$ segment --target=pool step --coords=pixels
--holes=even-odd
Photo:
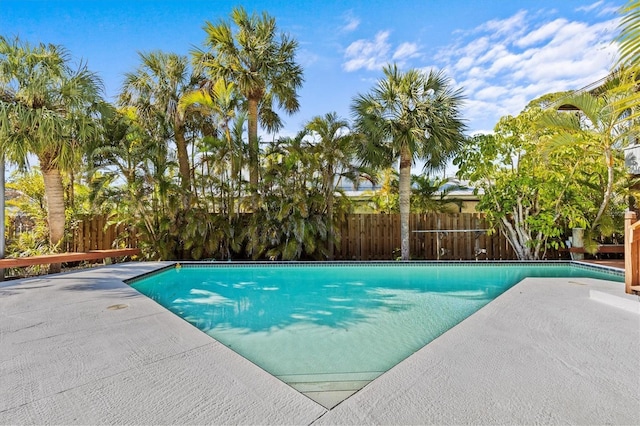
[[[281,380],[311,399],[328,409],[332,408],[364,387],[374,379],[379,376],[382,372],[360,372],[356,373],[337,373],[323,374],[301,375],[290,375],[276,376]]]
[[[371,380],[366,381],[349,381],[327,382],[312,382],[292,383],[288,383],[297,390],[304,393],[309,392],[323,392],[340,391],[359,390],[368,384]]]
[[[590,298],[597,301],[640,315],[640,298],[635,295],[626,294],[621,292],[614,294],[607,293],[595,290],[590,290]]]

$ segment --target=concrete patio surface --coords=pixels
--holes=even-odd
[[[583,278],[557,279],[528,278],[331,410],[317,404],[123,283],[123,280],[163,267],[164,263],[130,263],[0,283],[0,424],[535,424],[640,424],[640,302],[637,297],[624,295],[622,283]]]

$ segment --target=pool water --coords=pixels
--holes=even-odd
[[[169,269],[133,282],[131,286],[267,371],[328,407],[347,397],[481,308],[525,277],[589,277],[620,281],[622,277],[590,268],[563,263],[547,265],[519,264],[487,264],[464,263],[448,266],[429,264],[374,263],[349,265],[339,264],[303,264],[296,266],[266,264],[201,266],[185,266]]]

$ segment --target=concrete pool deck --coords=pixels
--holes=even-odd
[[[528,278],[331,410],[325,409],[137,292],[121,281],[170,263],[129,263],[0,283],[0,424],[533,424],[640,424],[640,299],[625,294],[621,283],[583,278],[560,279]]]

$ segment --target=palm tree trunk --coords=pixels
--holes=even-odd
[[[59,250],[59,245],[62,241],[64,236],[65,222],[64,189],[60,172],[56,167],[41,163],[41,168],[43,175],[45,189],[45,193],[47,201],[48,219],[50,239],[50,246],[57,251]],[[60,272],[61,264],[51,264],[48,272],[53,273]]]
[[[333,202],[334,195],[332,190],[329,190],[326,195],[327,208],[328,222],[328,237],[327,241],[328,247],[328,260],[334,260],[335,242],[334,219],[334,207]]]
[[[610,201],[613,191],[614,176],[613,157],[610,150],[608,148],[605,152],[605,157],[607,168],[607,183],[603,197],[603,199],[593,223],[592,227],[595,227],[600,221]]]
[[[190,203],[189,196],[191,182],[190,178],[191,174],[190,169],[189,158],[183,129],[176,128],[175,134],[178,162],[181,181],[181,187],[183,191],[183,206],[185,210],[188,209]]]
[[[259,165],[259,161],[258,157],[259,153],[259,144],[257,132],[258,122],[258,100],[256,99],[249,98],[248,103],[248,129],[249,151],[250,184],[254,191],[258,186]]]
[[[228,201],[229,205],[228,212],[228,218],[229,224],[231,224],[235,209],[235,191],[234,187],[235,185],[237,172],[236,169],[235,153],[232,138],[228,124],[228,120],[226,120],[224,126],[224,131],[229,151],[229,163],[230,173],[229,180]]]
[[[409,224],[411,185],[411,171],[412,159],[409,147],[405,145],[402,148],[400,159],[399,188],[399,201],[401,228],[401,256],[402,260],[410,260],[410,255],[409,237],[410,235]]]
[[[67,199],[70,207],[75,213],[75,175],[72,169],[70,172],[69,170],[69,177],[70,183],[69,183]]]

